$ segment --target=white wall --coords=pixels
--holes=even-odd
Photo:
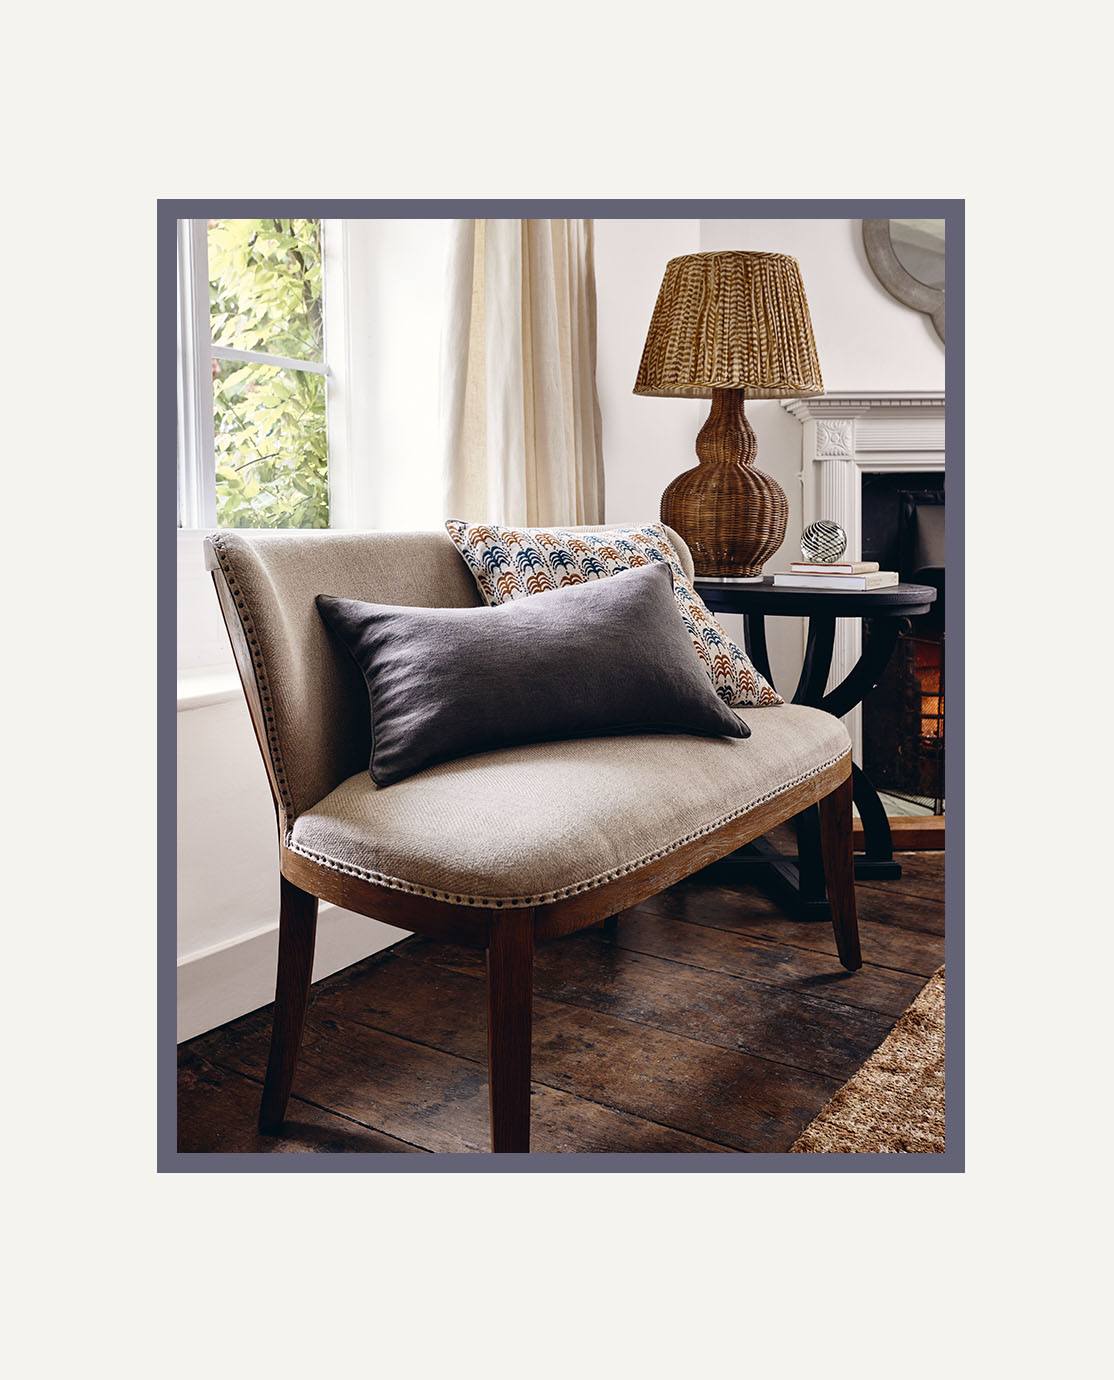
[[[907,308],[891,297],[876,279],[864,255],[860,220],[722,220],[701,220],[699,250],[750,249],[789,253],[798,260],[806,290],[826,389],[833,391],[864,389],[881,390],[944,389],[944,349],[928,316]],[[758,411],[779,406],[767,401],[750,404]]]
[[[196,682],[184,676],[178,710],[178,1037],[181,1041],[273,1000],[277,949],[278,885],[276,825],[270,793],[239,685],[193,694]],[[320,909],[314,976],[316,980],[404,937],[401,931],[323,903]]]
[[[709,407],[706,402],[636,397],[631,392],[650,316],[667,259],[673,255],[723,249],[752,249],[789,253],[799,261],[809,301],[825,385],[828,390],[944,389],[944,351],[929,318],[902,306],[888,295],[874,277],[863,253],[859,220],[720,220],[694,221],[596,221],[596,255],[599,326],[598,382],[603,416],[608,520],[644,519],[658,515],[661,492],[674,476],[695,463],[695,436]],[[801,529],[801,427],[774,401],[754,401],[746,407],[758,441],[758,464],[780,482],[791,502],[785,545],[769,564],[778,569],[797,555]],[[803,633],[800,620],[778,619],[768,623],[771,660],[778,687],[792,691],[800,667]],[[723,619],[730,632],[741,637],[740,619]]]
[[[603,428],[603,451],[605,462],[605,520],[616,523],[658,521],[661,492],[679,472],[695,464],[694,442],[708,405],[698,400],[634,397],[633,389],[647,329],[666,264],[669,258],[696,251],[699,239],[698,220],[596,220],[595,225],[598,336],[597,381]]]

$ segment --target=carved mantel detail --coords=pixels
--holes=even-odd
[[[851,419],[819,420],[816,425],[816,453],[818,458],[836,458],[851,459],[854,454],[854,444],[853,423]]]
[[[863,472],[928,472],[945,470],[945,395],[941,392],[872,392],[858,391],[782,401],[782,407],[802,424],[802,514],[804,527],[821,516],[839,523],[848,535],[848,558],[859,559],[862,553],[861,502]],[[856,663],[861,651],[861,625],[858,620],[838,620],[829,688],[838,683]],[[861,762],[861,712],[858,707],[846,717],[857,760]]]

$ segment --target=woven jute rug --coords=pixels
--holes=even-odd
[[[944,1076],[945,1031],[944,968],[940,967],[879,1048],[815,1118],[791,1147],[791,1153],[876,1152],[943,1152],[945,1145],[945,1099]]]

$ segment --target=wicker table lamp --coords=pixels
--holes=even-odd
[[[695,442],[699,465],[676,478],[662,495],[661,518],[682,536],[692,551],[698,575],[760,580],[762,565],[782,544],[788,515],[788,498],[775,480],[754,467],[757,440],[744,414],[744,398],[789,398],[824,392],[807,302],[797,262],[785,254],[736,251],[687,255],[669,260],[650,324],[634,392],[657,397],[711,397],[711,411]]]

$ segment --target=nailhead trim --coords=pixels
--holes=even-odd
[[[290,833],[295,816],[292,794],[289,788],[279,742],[276,717],[261,646],[250,610],[230,562],[226,534],[213,532],[208,538],[216,555],[239,615],[243,631],[251,654],[257,689],[263,714],[272,766],[279,790],[284,819],[284,842],[289,846]]]
[[[330,858],[287,841],[287,849],[336,872],[356,877],[388,889],[459,905],[494,909],[538,906],[587,892],[633,872],[716,830],[767,802],[822,773],[851,754],[848,750],[780,787],[757,798],[746,805],[679,839],[667,846],[620,867],[567,887],[532,896],[495,898],[459,895],[423,886],[383,874],[340,863]]]

